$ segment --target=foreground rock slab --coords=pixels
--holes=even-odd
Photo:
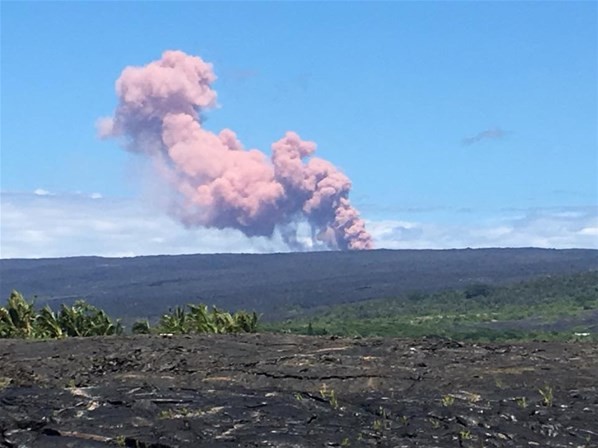
[[[0,340],[0,445],[10,447],[95,447],[118,446],[147,447],[370,447],[598,447],[598,347],[582,343],[465,344],[443,339],[341,339],[272,334],[249,335],[143,336],[70,339],[59,341]]]

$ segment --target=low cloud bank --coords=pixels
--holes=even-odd
[[[31,258],[73,256],[78,255],[127,256],[159,254],[208,253],[228,252],[233,253],[261,253],[290,251],[283,235],[275,234],[272,238],[244,236],[240,230],[224,229],[186,228],[156,209],[135,200],[106,198],[96,193],[89,195],[75,194],[71,195],[26,193],[1,193],[0,198],[1,211],[0,230],[0,258]],[[392,220],[374,220],[367,223],[377,248],[404,249],[486,247],[598,248],[598,207],[563,207],[524,210],[503,212],[492,220],[474,221],[466,225],[446,225],[439,223]],[[299,229],[298,236],[308,244],[311,238],[310,228]]]
[[[514,217],[512,212],[505,216],[474,222],[467,225],[444,225],[440,223],[425,223],[387,220],[368,223],[378,247],[397,249],[435,249],[497,247],[530,247],[563,249],[568,248],[598,248],[598,207],[565,207],[561,208],[544,208],[521,211]]]

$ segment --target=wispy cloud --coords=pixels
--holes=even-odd
[[[148,205],[132,199],[116,199],[84,194],[60,195],[39,195],[32,193],[1,193],[0,198],[1,212],[0,229],[0,258],[12,258],[57,257],[79,255],[127,256],[159,254],[208,253],[226,252],[237,253],[260,253],[289,251],[279,235],[271,239],[246,237],[237,230],[187,229],[168,218],[159,210],[153,210]],[[456,224],[446,225],[441,222],[425,222],[418,220],[376,220],[367,222],[368,230],[372,233],[377,248],[401,249],[491,247],[598,248],[598,207],[553,207],[549,208],[507,210],[497,211],[498,216],[492,219],[473,219],[468,225]]]
[[[38,188],[34,190],[33,193],[38,196],[49,196],[54,194],[49,191],[41,188]]]
[[[462,139],[462,145],[467,146],[472,145],[484,140],[499,140],[505,137],[506,133],[502,128],[495,127],[478,132],[476,135]]]
[[[516,215],[507,212],[503,215],[481,221],[472,222],[467,225],[444,225],[440,223],[394,221],[392,220],[367,222],[368,227],[374,238],[377,247],[400,249],[419,249],[430,248],[434,249],[496,247],[584,248],[598,248],[598,207],[590,206],[586,207],[570,207],[522,210]]]
[[[259,71],[255,69],[246,67],[230,67],[219,70],[220,77],[224,83],[231,82],[243,82],[260,76]]]

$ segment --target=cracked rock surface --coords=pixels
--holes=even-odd
[[[59,341],[0,340],[0,445],[8,447],[103,447],[110,446],[155,447],[323,447],[331,446],[442,447],[598,447],[598,347],[580,343],[465,344],[443,339],[345,339],[273,334],[246,335],[138,336],[71,339]]]

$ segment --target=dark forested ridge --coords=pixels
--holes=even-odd
[[[234,254],[155,256],[124,258],[81,257],[50,259],[0,259],[0,295],[6,298],[12,289],[17,289],[28,297],[37,296],[37,303],[54,302],[71,302],[81,297],[113,314],[127,318],[157,316],[171,305],[202,302],[228,309],[251,309],[265,314],[264,318],[282,318],[297,308],[306,308],[378,298],[393,297],[415,291],[429,292],[466,286],[473,283],[502,284],[549,274],[566,274],[598,269],[598,251],[581,249],[563,250],[525,249],[404,250],[381,250],[357,252],[326,252],[252,255],[248,254]]]

